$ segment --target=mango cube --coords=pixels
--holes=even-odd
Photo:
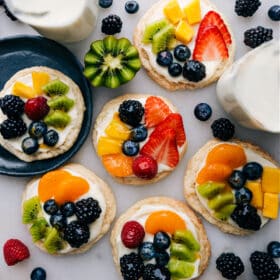
[[[278,195],[279,194],[271,193],[264,193],[264,202],[263,213],[262,211],[263,216],[268,218],[275,219],[278,217],[279,200]]]
[[[21,82],[16,81],[14,85],[12,91],[13,94],[20,97],[24,98],[29,99],[36,97],[36,93],[33,88],[32,88]]]
[[[120,140],[115,139],[103,136],[101,136],[98,141],[97,146],[97,152],[99,156],[110,154],[118,154],[122,153],[122,141]]]
[[[50,79],[50,75],[48,73],[44,72],[32,72],[32,78],[34,91],[35,91],[37,95],[43,94],[43,92],[42,87],[49,83]]]
[[[163,10],[164,14],[169,21],[173,24],[175,25],[176,24],[184,17],[183,11],[181,9],[177,0],[171,0],[164,8]]]
[[[192,39],[194,34],[194,32],[192,28],[186,21],[182,20],[181,20],[178,25],[175,31],[175,33],[176,39],[184,43],[185,44],[189,43]]]
[[[262,190],[263,192],[274,193],[280,193],[280,170],[279,168],[275,168],[266,166],[263,168],[262,181],[261,179],[262,185]]]
[[[259,209],[263,208],[263,194],[260,182],[251,181],[247,181],[246,186],[251,192],[252,192],[253,196],[251,203],[253,206]]]
[[[130,136],[130,130],[120,119],[118,113],[114,114],[114,115],[112,120],[106,128],[105,131],[107,135],[113,138],[124,140],[127,140]]]
[[[196,24],[200,22],[201,20],[201,15],[200,0],[193,0],[186,6],[183,9],[184,14],[187,19],[189,24]]]

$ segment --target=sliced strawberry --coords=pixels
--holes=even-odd
[[[221,33],[217,27],[215,26],[208,26],[208,27],[204,29],[203,33],[200,34],[195,46],[193,53],[193,58],[194,60],[203,61],[210,61],[229,58],[229,56],[227,47],[224,41]]]
[[[224,22],[220,15],[217,12],[213,11],[209,11],[204,17],[200,24],[197,40],[198,38],[200,33],[202,33],[205,28],[209,26],[216,26],[219,30],[221,33],[226,44],[226,45],[230,45],[232,42],[231,35],[228,30],[227,27]]]
[[[142,148],[139,154],[146,155],[153,157],[159,163],[161,163],[173,168],[174,167],[178,164],[179,160],[179,155],[176,142],[176,132],[173,128],[169,128],[162,131],[158,131],[156,130],[151,134],[149,139],[146,143]]]
[[[155,96],[151,96],[147,98],[145,106],[145,121],[146,125],[148,128],[156,126],[158,124],[166,118],[171,112],[170,108],[169,107],[161,98]]]
[[[178,146],[181,147],[186,141],[186,137],[183,122],[182,117],[180,114],[176,113],[171,113],[159,124],[156,127],[153,133],[157,131],[164,131],[165,129],[172,128],[176,131],[176,141]]]

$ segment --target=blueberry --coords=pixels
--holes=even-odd
[[[244,166],[242,171],[249,180],[254,180],[258,179],[262,176],[263,168],[259,163],[255,162],[249,162]]]
[[[280,19],[280,5],[275,5],[271,7],[268,11],[268,15],[271,20],[275,21],[279,21]]]
[[[234,170],[231,174],[228,180],[228,182],[233,189],[240,189],[244,186],[246,181],[246,177],[244,173],[243,172],[238,170]]]
[[[99,6],[103,8],[107,8],[111,6],[113,2],[113,0],[99,0]]]
[[[182,66],[178,63],[172,63],[172,64],[168,66],[168,70],[169,74],[173,77],[177,77],[181,75],[182,71]]]
[[[190,58],[191,54],[191,52],[187,45],[179,44],[181,45],[176,46],[174,50],[174,57],[179,61],[184,62],[188,59]]]
[[[38,267],[34,269],[33,270],[31,273],[31,280],[45,280],[46,278],[46,272],[43,268],[39,267]]]
[[[122,149],[123,153],[128,156],[134,156],[138,154],[139,150],[139,143],[129,140],[128,140],[124,142],[123,141]]]
[[[65,217],[69,217],[74,215],[75,213],[75,204],[72,202],[67,202],[63,204],[60,209],[62,213]]]
[[[59,137],[58,133],[54,130],[50,130],[44,135],[43,140],[45,145],[52,147],[56,145],[59,139]]]
[[[206,103],[201,103],[197,104],[194,110],[194,114],[197,119],[201,121],[205,121],[209,119],[211,117],[212,113],[212,108]]]
[[[241,204],[250,203],[250,200],[251,202],[253,196],[252,192],[248,189],[245,187],[235,191],[235,199],[237,204]]]
[[[163,267],[167,265],[169,261],[170,257],[168,253],[165,251],[158,251],[160,252],[156,252],[156,256],[155,257],[157,265]]]
[[[183,69],[183,77],[188,80],[192,82],[198,82],[205,78],[206,76],[206,69],[204,64],[198,61],[194,60],[189,60],[184,64]]]
[[[47,131],[47,126],[44,122],[40,121],[36,121],[38,122],[32,122],[29,127],[28,130],[29,134],[32,138],[36,138],[38,139],[42,137],[43,137],[44,133],[45,135]]]
[[[31,138],[32,137],[29,137],[25,138],[22,142],[22,149],[24,153],[30,155],[34,153],[39,149],[39,145],[37,139]]]
[[[139,246],[138,251],[138,252],[141,257],[144,261],[147,261],[153,259],[155,256],[155,249],[153,243],[149,242],[144,242]]]
[[[172,56],[171,52],[167,51],[162,51],[158,53],[157,58],[156,60],[159,65],[165,67],[167,67],[172,64],[173,60],[173,56]]]
[[[54,215],[59,209],[59,207],[54,199],[50,199],[46,201],[45,202],[43,206],[44,211],[48,214],[50,215]]]
[[[269,243],[267,247],[268,254],[273,258],[280,258],[280,242],[276,241],[273,241]]]
[[[139,5],[137,1],[127,1],[125,5],[125,9],[127,13],[133,14],[137,12],[139,9]]]
[[[54,227],[58,229],[64,229],[67,224],[66,218],[62,215],[61,211],[57,211],[55,214],[51,215],[50,220],[50,224]]]
[[[170,237],[165,232],[159,231],[154,236],[154,238],[153,243],[155,248],[159,250],[163,250],[167,249],[170,245]]]
[[[144,141],[147,137],[148,133],[147,129],[144,125],[140,125],[136,127],[131,130],[131,134],[130,136],[132,141],[139,142]]]

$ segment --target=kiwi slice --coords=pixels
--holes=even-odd
[[[200,245],[193,235],[191,231],[187,230],[176,230],[173,236],[173,240],[178,243],[182,243],[186,245],[190,250],[195,251],[199,251],[200,249]]]
[[[65,112],[67,112],[73,107],[75,103],[73,99],[71,99],[66,96],[58,96],[56,97],[51,99],[47,102],[50,108],[54,110],[61,110]]]
[[[205,182],[207,183],[202,184],[197,187],[197,190],[200,195],[205,198],[210,199],[216,196],[217,195],[225,188],[225,184],[223,183]]]
[[[178,243],[172,242],[170,248],[170,252],[171,256],[177,257],[179,259],[188,261],[193,262],[196,260],[196,256],[194,251],[190,250],[186,245]]]
[[[53,97],[51,96],[62,95],[67,94],[69,90],[69,86],[67,85],[63,82],[58,79],[52,81],[47,84],[42,88],[43,90],[47,95]]]
[[[145,30],[143,35],[142,42],[146,44],[151,43],[153,40],[153,36],[163,28],[168,25],[168,22],[165,20],[158,20],[146,26]]]
[[[137,72],[141,67],[138,50],[134,47],[128,39],[124,38],[117,39],[113,36],[108,36],[101,40],[96,41],[91,44],[91,48],[84,58],[85,64],[84,74],[86,78],[88,78],[94,87],[104,86],[110,88],[116,88],[134,78]]]
[[[230,192],[230,193],[219,194],[212,199],[208,201],[208,205],[210,209],[212,209],[216,211],[221,208],[228,204],[232,204],[234,201],[234,197],[233,193]]]
[[[55,254],[58,251],[63,249],[65,244],[65,243],[61,237],[60,236],[57,230],[53,227],[48,229],[46,237],[44,241],[44,246],[47,251],[51,254]]]
[[[25,224],[33,223],[36,220],[41,209],[40,201],[38,196],[35,196],[23,202],[23,207],[22,222]]]
[[[226,205],[220,209],[219,208],[218,212],[215,212],[214,216],[218,219],[223,221],[227,221],[230,216],[233,212],[237,205],[235,204],[230,204]]]
[[[172,257],[168,263],[168,270],[170,271],[172,278],[172,279],[177,278],[189,278],[193,275],[195,268],[196,267],[192,264],[185,261],[180,260],[173,258]]]
[[[68,114],[64,112],[59,110],[55,110],[48,114],[44,119],[44,121],[48,126],[52,126],[56,128],[64,128],[71,122],[71,118]]]
[[[158,32],[153,36],[152,47],[152,52],[156,54],[167,49],[169,44],[170,40],[173,40],[175,32],[175,30],[173,26],[171,25],[167,25]]]
[[[45,218],[38,218],[33,224],[30,228],[29,230],[32,237],[33,242],[36,242],[44,238],[45,238],[49,226]]]

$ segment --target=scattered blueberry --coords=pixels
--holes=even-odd
[[[74,215],[75,213],[75,204],[72,202],[67,202],[63,204],[60,209],[62,213],[65,217],[69,217]]]
[[[50,224],[54,227],[58,229],[63,229],[67,225],[66,218],[62,215],[61,211],[57,211],[55,214],[51,215],[50,220]]]
[[[51,215],[55,214],[59,209],[58,205],[57,204],[54,199],[50,199],[46,201],[45,202],[43,206],[44,211],[48,214]]]
[[[253,196],[252,192],[248,189],[245,187],[235,191],[235,199],[237,204],[241,204],[250,203],[250,200],[251,202]]]
[[[169,74],[173,77],[177,77],[181,75],[182,71],[182,66],[178,63],[172,63],[172,64],[168,66],[168,70]]]
[[[275,5],[271,7],[268,11],[268,15],[271,20],[276,21],[280,21],[280,5]]]
[[[269,243],[267,247],[268,254],[273,258],[280,258],[280,242],[276,241],[273,241]]]
[[[45,280],[46,278],[46,272],[43,268],[39,267],[38,267],[34,269],[33,269],[31,273],[31,280]]]
[[[25,138],[22,142],[22,149],[24,153],[30,155],[34,153],[39,149],[39,145],[37,139],[31,138],[32,137],[29,137]]]
[[[262,176],[263,168],[259,163],[255,162],[249,162],[244,166],[242,171],[249,180],[254,180],[258,179]]]
[[[205,121],[209,119],[211,117],[212,113],[212,108],[206,103],[201,103],[197,104],[194,110],[194,114],[197,119],[201,121]]]
[[[159,65],[165,67],[167,67],[172,64],[173,60],[173,56],[172,56],[171,52],[167,51],[162,51],[157,54],[157,58],[156,60]]]
[[[153,243],[149,242],[144,242],[139,246],[138,251],[138,252],[141,257],[144,261],[147,261],[153,259],[155,256],[155,249]]]
[[[108,8],[112,5],[113,1],[114,0],[99,0],[99,6],[102,8]]]
[[[190,58],[191,54],[191,52],[187,45],[179,44],[181,45],[176,46],[174,50],[174,57],[179,61],[184,62],[188,59]]]
[[[230,185],[233,189],[241,189],[245,184],[247,178],[243,172],[238,170],[234,170],[231,174],[228,180],[228,181]]]
[[[127,13],[133,14],[137,12],[139,9],[139,5],[137,1],[127,1],[125,5],[125,9]]]
[[[160,252],[156,252],[156,257],[155,257],[157,265],[163,267],[167,265],[169,261],[170,257],[168,253],[165,251],[158,251]]]
[[[160,231],[154,235],[153,245],[154,244],[155,249],[163,250],[167,249],[170,245],[171,241],[170,242],[170,238],[167,233]]]
[[[139,144],[140,143],[136,142],[130,140],[126,140],[128,141],[123,142],[122,149],[123,153],[128,156],[134,156],[138,154],[139,150]]]
[[[139,142],[144,141],[147,137],[148,133],[147,129],[144,125],[140,125],[136,127],[131,130],[131,134],[130,136],[132,141]]]
[[[32,122],[29,127],[28,130],[29,134],[32,138],[36,138],[39,139],[39,138],[43,137],[44,133],[45,135],[47,131],[47,126],[44,122],[40,121],[36,122]]]
[[[54,130],[49,130],[43,137],[44,144],[46,144],[48,146],[52,147],[56,145],[59,139],[59,137],[58,133]]]

